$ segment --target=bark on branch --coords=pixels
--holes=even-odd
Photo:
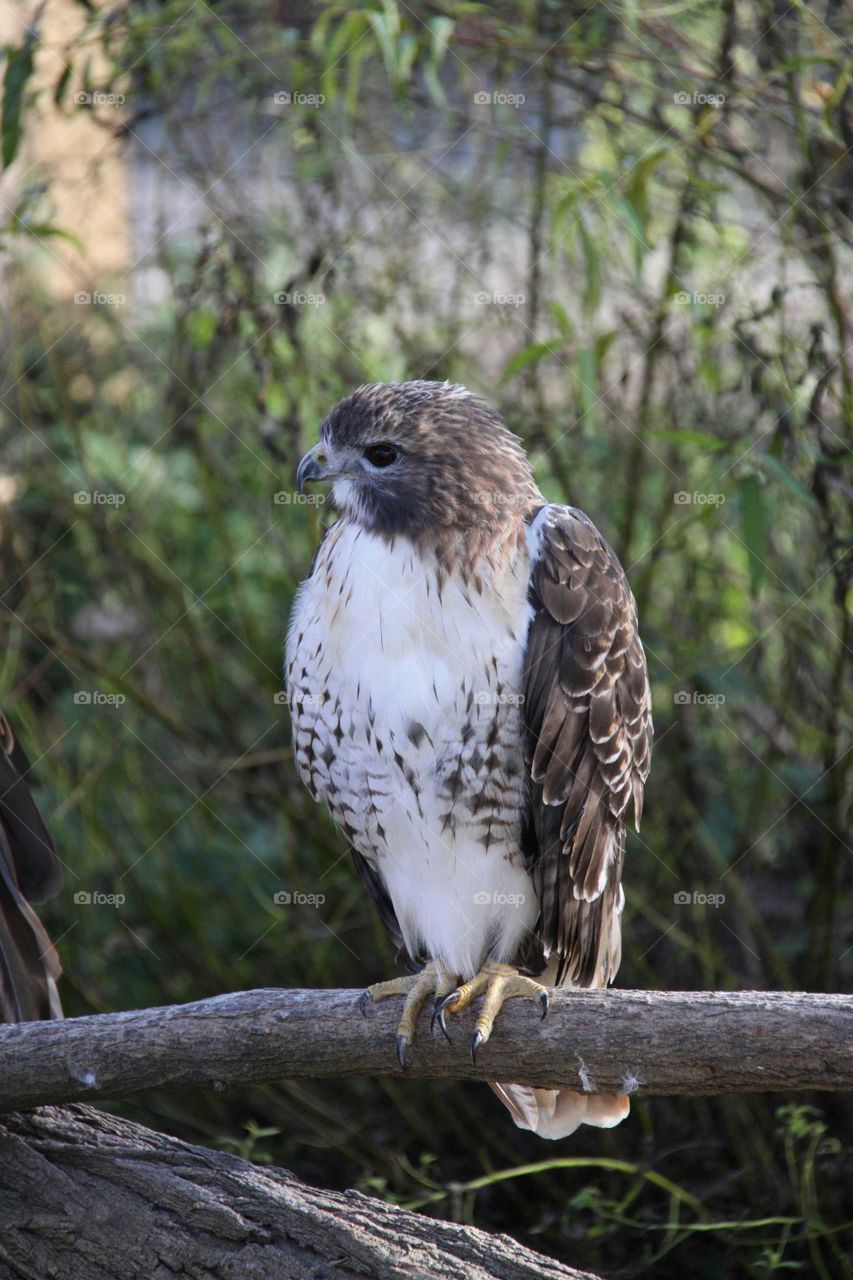
[[[581,1280],[597,1280],[529,1250],[507,1237],[424,1217],[351,1191],[331,1192],[312,1188],[284,1170],[257,1167],[230,1155],[202,1149],[84,1106],[8,1115],[0,1124],[0,1275],[3,1280],[31,1280],[35,1277],[66,1276],[78,1280],[114,1280],[118,1277],[170,1280],[182,1275],[199,1280],[308,1280]]]
[[[592,1091],[678,1094],[853,1089],[853,996],[767,992],[652,992],[648,991],[556,991],[547,1019],[540,1022],[537,1008],[523,1000],[512,1000],[501,1010],[492,1037],[473,1066],[468,1051],[475,1016],[470,1010],[452,1022],[453,1045],[430,1033],[428,1012],[422,1014],[405,1072],[413,1076],[511,1081]],[[123,1098],[154,1088],[224,1088],[285,1078],[401,1074],[395,1057],[394,1032],[402,1003],[391,998],[360,1013],[360,992],[348,990],[254,990],[175,1006],[49,1022],[0,1027],[0,1111],[51,1103]]]

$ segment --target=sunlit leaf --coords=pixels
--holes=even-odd
[[[740,499],[741,533],[748,554],[750,590],[755,595],[766,577],[767,542],[770,519],[763,486],[758,476],[753,474],[744,477],[740,483]]]

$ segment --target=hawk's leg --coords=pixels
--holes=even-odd
[[[405,995],[405,1002],[396,1033],[397,1054],[401,1067],[405,1067],[406,1051],[414,1036],[418,1016],[429,998],[434,997],[437,1007],[448,994],[456,990],[458,978],[439,969],[433,962],[429,962],[419,974],[403,976],[369,986],[362,997],[363,1012],[368,1000],[376,1002],[391,996]],[[442,1022],[442,1030],[448,1034]]]
[[[467,1007],[480,995],[484,996],[482,1007],[477,1018],[471,1044],[472,1059],[476,1064],[476,1057],[479,1047],[488,1041],[496,1018],[505,1000],[517,997],[533,999],[539,1003],[544,1019],[548,1008],[548,991],[546,987],[521,973],[512,965],[488,961],[474,978],[452,991],[436,1005],[436,1015],[443,1030],[445,1013],[457,1013]]]

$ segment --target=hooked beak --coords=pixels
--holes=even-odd
[[[328,478],[332,473],[329,468],[327,455],[322,445],[318,444],[303,457],[298,466],[296,476],[297,489],[300,494],[304,494],[304,486],[306,482]]]

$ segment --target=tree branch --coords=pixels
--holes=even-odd
[[[106,1280],[133,1275],[152,1280],[170,1280],[179,1275],[202,1280],[308,1280],[535,1280],[597,1280],[525,1248],[510,1238],[412,1213],[353,1191],[335,1192],[310,1187],[285,1170],[254,1166],[233,1156],[200,1148],[85,1106],[8,1115],[0,1124],[0,1275],[6,1280],[64,1275],[79,1280]]]
[[[561,991],[553,992],[548,1018],[540,1022],[538,1011],[529,1001],[511,1000],[500,1013],[492,1037],[473,1066],[468,1051],[475,1017],[471,1010],[452,1020],[453,1045],[430,1033],[428,1013],[422,1014],[406,1071],[410,1076],[512,1081],[534,1085],[649,1094],[713,1094],[743,1092],[853,1089],[853,996],[768,992]],[[394,1033],[402,1002],[391,998],[360,1013],[361,992],[345,990],[254,990],[174,1006],[64,1020],[0,1026],[0,1111],[49,1103],[126,1097],[154,1088],[224,1088],[279,1079],[402,1074],[395,1058]]]

